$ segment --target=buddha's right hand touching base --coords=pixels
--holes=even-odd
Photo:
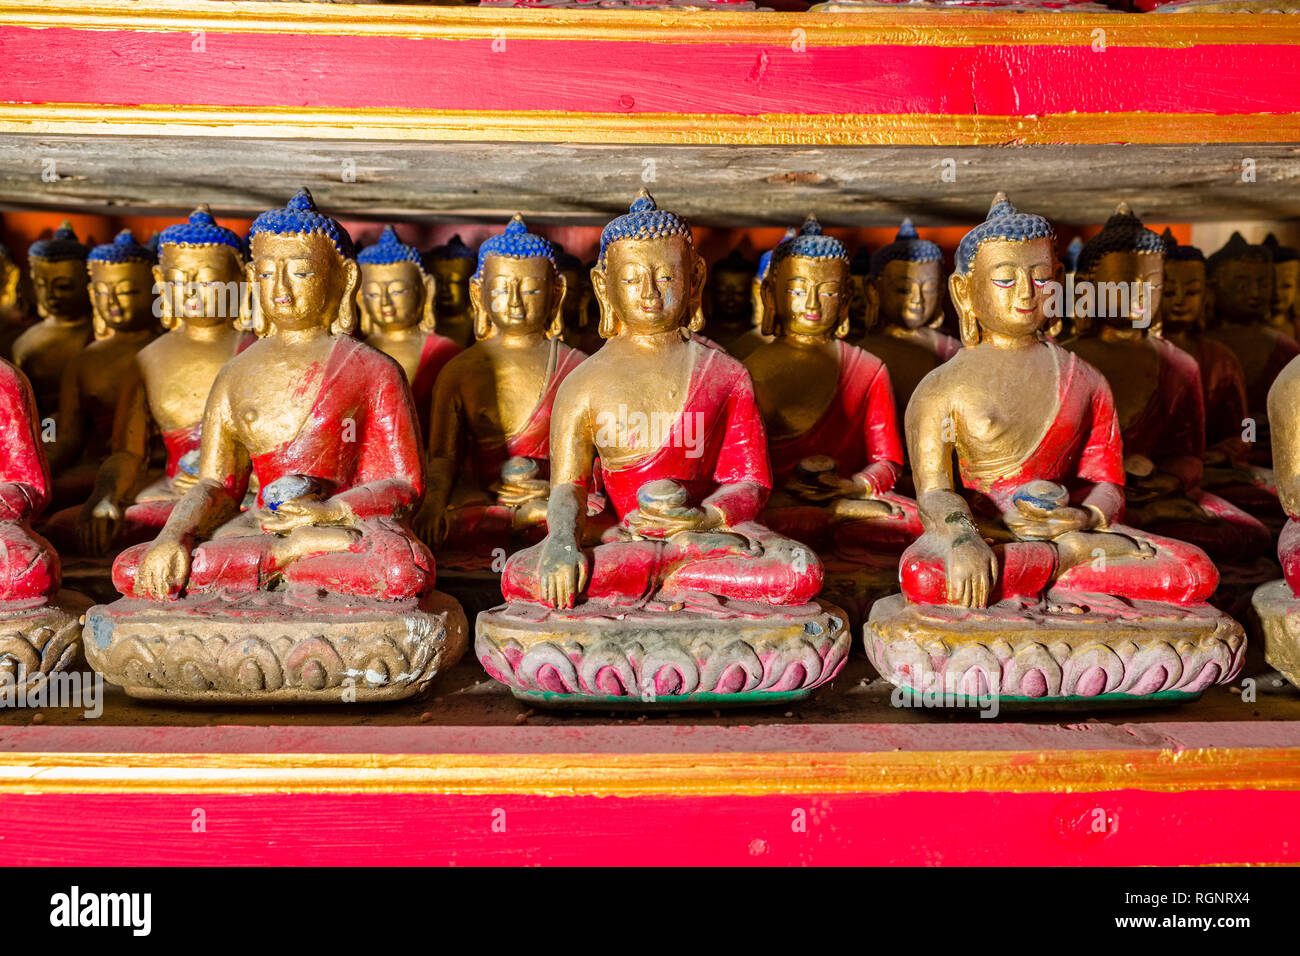
[[[189,579],[191,564],[190,549],[181,542],[170,538],[160,537],[150,546],[141,560],[136,577],[136,593],[157,600],[168,600],[183,588]]]
[[[998,580],[998,562],[992,550],[970,523],[942,545],[947,581],[947,603],[963,606],[979,608],[987,606],[989,596]]]
[[[560,609],[568,609],[574,607],[578,595],[585,591],[589,578],[589,570],[587,558],[578,544],[576,536],[551,534],[543,542],[539,563],[539,591],[544,605]]]

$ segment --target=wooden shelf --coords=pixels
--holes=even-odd
[[[433,699],[380,708],[214,710],[146,705],[111,692],[100,719],[84,719],[75,711],[0,711],[0,855],[7,863],[199,862],[282,863],[524,862],[1162,864],[1300,861],[1300,845],[1279,836],[1278,825],[1300,810],[1300,691],[1260,687],[1257,702],[1244,703],[1239,689],[1213,688],[1200,701],[1178,708],[980,719],[977,714],[891,707],[888,688],[855,656],[838,679],[806,703],[786,708],[657,715],[566,714],[527,710],[469,660],[439,679]],[[34,819],[78,822],[75,834],[56,825],[30,826]],[[207,829],[200,839],[191,828],[196,808],[203,810]],[[499,813],[507,821],[504,833],[491,829]]]

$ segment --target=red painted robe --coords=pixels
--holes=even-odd
[[[1155,462],[1159,469],[1175,475],[1182,483],[1184,495],[1208,513],[1209,521],[1174,520],[1142,525],[1146,529],[1198,545],[1217,561],[1229,562],[1253,559],[1265,555],[1271,548],[1271,537],[1261,522],[1224,499],[1200,488],[1206,437],[1202,382],[1195,358],[1168,342],[1154,337],[1148,340],[1155,347],[1159,362],[1157,385],[1146,408],[1123,432],[1124,453],[1143,455]]]
[[[60,567],[57,555],[47,541],[30,530],[29,522],[40,514],[51,496],[51,478],[39,437],[39,422],[34,394],[25,376],[7,361],[0,361],[0,523],[0,612],[41,605],[59,588]]]
[[[433,556],[395,516],[417,505],[424,490],[424,464],[409,387],[400,365],[381,352],[348,336],[338,336],[334,341],[315,402],[297,437],[274,450],[252,458],[251,466],[263,491],[282,476],[303,475],[322,479],[335,489],[331,500],[347,504],[356,520],[352,526],[358,533],[348,550],[324,552],[297,559],[283,568],[275,565],[271,551],[278,537],[270,534],[238,535],[207,541],[194,549],[188,591],[219,589],[235,593],[256,590],[273,574],[282,575],[293,587],[391,600],[416,599],[434,585]],[[114,582],[123,594],[132,594],[137,565],[148,544],[125,550],[114,565]],[[235,503],[242,502],[249,479],[248,470],[228,477],[224,488]],[[257,506],[264,504],[259,491]]]
[[[711,505],[724,514],[728,528],[763,546],[761,554],[743,554],[714,535],[680,536],[673,540],[608,540],[587,552],[591,571],[586,597],[614,604],[636,605],[658,594],[689,598],[691,592],[778,605],[801,605],[811,600],[821,588],[823,568],[814,554],[757,523],[772,484],[765,431],[748,372],[742,364],[722,351],[693,342],[694,362],[686,399],[660,448],[629,468],[602,470],[604,486],[622,527],[637,504],[637,490],[653,480],[672,479],[686,489],[691,505]],[[541,544],[515,554],[507,563],[501,587],[507,601],[540,602],[538,564]]]
[[[1012,508],[1014,492],[1027,482],[1042,478],[1067,487],[1072,502],[1078,504],[1099,484],[1124,485],[1123,448],[1111,392],[1101,372],[1072,353],[1050,343],[1058,364],[1058,412],[1035,449],[1011,473],[991,481],[970,474],[967,461],[959,460],[960,485],[975,515],[996,516]],[[999,563],[999,579],[990,596],[990,603],[1017,596],[1040,597],[1050,588],[1180,604],[1205,602],[1218,584],[1218,573],[1208,556],[1193,545],[1113,524],[1110,529],[1150,542],[1158,552],[1151,558],[1114,558],[1102,567],[1084,563],[1056,576],[1056,548],[1048,541],[1018,541],[993,547]],[[915,603],[947,604],[945,559],[927,534],[907,549],[900,564],[900,583],[907,598]]]
[[[835,395],[817,422],[803,434],[773,441],[769,444],[777,486],[789,481],[801,459],[826,454],[836,461],[841,478],[865,478],[876,497],[890,501],[904,512],[896,519],[831,522],[826,508],[810,503],[768,508],[763,518],[771,529],[814,547],[861,548],[898,553],[922,533],[916,502],[891,492],[902,470],[903,451],[891,382],[883,362],[866,350],[838,340],[839,377]],[[825,540],[828,534],[834,537],[834,543]]]

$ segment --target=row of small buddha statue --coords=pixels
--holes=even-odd
[[[471,606],[478,660],[523,699],[567,706],[668,706],[794,700],[835,676],[861,623],[869,657],[885,677],[912,692],[1033,701],[1183,699],[1236,676],[1245,656],[1244,630],[1210,598],[1240,615],[1244,586],[1278,603],[1283,630],[1299,586],[1300,449],[1286,395],[1300,345],[1277,325],[1294,320],[1294,302],[1270,297],[1294,254],[1235,238],[1211,258],[1147,229],[1124,205],[1076,255],[1075,282],[1133,284],[1127,310],[1051,314],[1065,275],[1051,224],[1000,197],[960,244],[947,286],[961,340],[941,331],[945,256],[905,222],[892,244],[855,258],[811,218],[749,269],[737,254],[722,262],[710,286],[688,224],[643,193],[604,229],[590,270],[515,219],[474,254],[457,241],[439,251],[440,272],[390,228],[361,252],[304,190],[238,237],[201,208],[144,247],[128,233],[90,250],[65,228],[28,250],[39,321],[17,336],[0,395],[7,418],[0,617],[18,628],[0,655],[16,678],[36,682],[74,658],[83,603],[60,587],[60,557],[87,591],[108,580],[121,598],[85,611],[84,647],[91,664],[134,696],[241,702],[400,698],[418,693],[464,650]],[[1284,584],[1274,585],[1272,529],[1280,531]]]

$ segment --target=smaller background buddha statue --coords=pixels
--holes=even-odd
[[[22,269],[14,260],[6,247],[0,244],[0,358],[11,358],[14,342],[29,325],[29,296]]]
[[[13,344],[13,362],[28,376],[36,395],[37,405],[43,418],[54,415],[58,408],[60,388],[64,372],[92,336],[92,310],[86,278],[86,259],[91,249],[78,239],[70,224],[66,222],[50,238],[38,240],[29,247],[28,260],[38,322],[21,333]]]
[[[377,242],[363,249],[356,258],[360,268],[359,303],[359,331],[368,344],[395,359],[402,367],[410,384],[422,428],[422,436],[427,434],[429,410],[436,378],[445,364],[462,350],[459,344],[436,331],[435,279],[424,271],[418,250],[400,241],[392,225],[384,228]]]
[[[757,271],[756,263],[746,258],[738,248],[733,248],[726,257],[716,262],[710,271],[704,302],[705,324],[701,334],[730,352],[736,340],[752,332],[756,326],[751,290]]]
[[[434,292],[435,326],[439,334],[450,339],[463,349],[474,342],[473,315],[468,292],[469,279],[475,269],[476,259],[475,254],[456,233],[446,244],[432,248],[424,255],[424,268],[435,280]]]
[[[154,311],[154,254],[137,242],[130,230],[122,230],[112,242],[94,247],[87,256],[88,284],[93,310],[94,340],[81,349],[65,370],[60,391],[55,440],[47,446],[55,483],[55,505],[79,504],[90,494],[100,465],[111,452],[114,418],[124,387],[132,378],[136,354],[161,331]]]
[[[1298,306],[1298,293],[1300,289],[1300,251],[1292,247],[1281,245],[1273,234],[1269,234],[1262,243],[1270,251],[1274,267],[1274,284],[1270,320],[1272,325],[1287,334],[1295,337],[1297,333],[1297,322],[1300,318]]]

